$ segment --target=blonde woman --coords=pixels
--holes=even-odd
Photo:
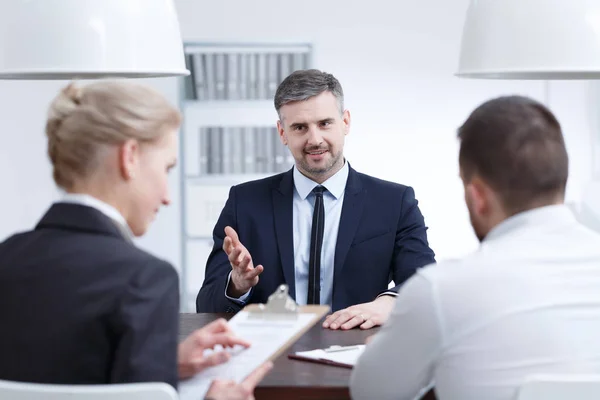
[[[52,205],[33,230],[15,235],[0,244],[0,313],[3,327],[0,332],[0,379],[43,383],[90,384],[161,381],[176,387],[178,380],[189,377],[206,367],[227,361],[227,355],[222,352],[203,358],[204,349],[217,345],[250,345],[234,336],[223,319],[195,332],[181,344],[177,343],[179,302],[178,275],[171,265],[135,247],[130,239],[144,234],[162,206],[170,203],[167,178],[177,159],[177,134],[181,115],[160,94],[145,86],[127,82],[103,81],[82,87],[71,83],[59,93],[50,106],[46,128],[48,151],[56,184],[67,193],[62,200]],[[260,368],[243,383],[214,381],[205,396],[216,399],[250,399],[255,386],[270,369],[269,363]]]

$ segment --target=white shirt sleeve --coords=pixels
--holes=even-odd
[[[230,300],[236,302],[241,305],[245,305],[246,301],[248,298],[251,292],[251,290],[250,290],[240,297],[238,298],[233,298],[227,295],[228,286],[229,286],[231,279],[231,271],[228,276],[228,279],[227,284],[225,290],[225,297]]]
[[[434,364],[442,347],[443,336],[440,324],[435,289],[430,281],[417,272],[412,278],[407,281],[399,291],[395,306],[388,320],[365,349],[353,371],[350,384],[351,398],[356,399],[378,399],[411,400],[430,387],[433,379]],[[387,372],[394,371],[393,377]]]

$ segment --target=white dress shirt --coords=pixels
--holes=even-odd
[[[427,267],[419,270],[400,290],[395,307],[388,321],[365,350],[353,372],[351,380],[351,395],[357,399],[412,399],[431,383],[435,385],[437,397],[441,400],[514,400],[519,387],[528,376],[539,373],[561,374],[600,373],[600,235],[580,225],[566,205],[539,208],[518,214],[502,222],[489,233],[477,252],[460,261],[440,262],[435,268]]]
[[[60,202],[67,203],[77,204],[91,207],[101,212],[116,223],[121,232],[126,236],[126,239],[133,240],[133,234],[125,219],[117,209],[109,204],[98,199],[90,195],[81,193],[65,193]]]
[[[315,200],[315,195],[311,192],[319,184],[300,173],[295,166],[293,172],[294,181],[293,208],[293,228],[296,304],[303,305],[307,304],[310,250],[312,225]],[[348,162],[345,162],[343,167],[334,175],[320,185],[327,189],[323,193],[324,219],[325,220],[320,265],[321,269],[320,274],[320,303],[332,306],[332,301],[334,266],[334,258],[343,203],[345,190],[349,172]]]

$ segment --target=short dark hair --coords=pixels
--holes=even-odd
[[[564,198],[568,174],[568,157],[560,124],[550,110],[542,104],[532,99],[521,96],[506,96],[487,101],[474,110],[458,131],[460,142],[459,163],[464,179],[468,182],[476,173],[498,193],[506,211],[513,214],[530,209],[533,205],[552,204],[558,196]]]
[[[282,106],[290,102],[303,101],[320,94],[326,91],[330,91],[336,98],[340,109],[340,113],[343,113],[344,105],[344,96],[342,87],[339,81],[331,74],[315,69],[309,69],[307,70],[297,70],[285,78],[278,87],[274,99],[274,105],[278,114]]]

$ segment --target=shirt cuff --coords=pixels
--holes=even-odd
[[[388,296],[397,297],[398,295],[399,294],[393,291],[387,291],[378,295],[376,298],[378,298],[382,296]]]
[[[251,292],[251,289],[239,298],[233,298],[227,295],[227,292],[229,284],[231,280],[231,271],[228,276],[227,284],[225,290],[225,297],[230,300],[240,305],[245,305],[248,298]]]

